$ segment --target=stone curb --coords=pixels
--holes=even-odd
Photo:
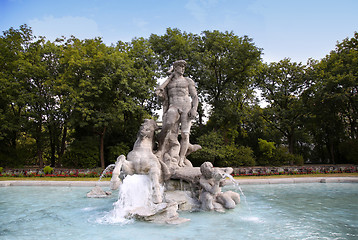
[[[266,184],[281,184],[304,183],[358,183],[358,177],[312,177],[307,177],[305,178],[281,178],[259,179],[242,179],[236,180],[239,185],[248,185],[253,184],[251,185]],[[99,181],[0,181],[0,187],[19,186],[54,186],[77,187],[95,187],[93,186],[109,187],[109,181],[97,182]],[[232,181],[228,179],[225,185],[233,185]]]
[[[358,183],[358,177],[305,177],[301,178],[281,178],[259,179],[236,179],[236,180],[239,184],[240,185],[261,184],[282,184],[303,183]],[[231,180],[226,180],[228,185],[232,184]]]

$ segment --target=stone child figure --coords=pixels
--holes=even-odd
[[[191,121],[197,116],[198,98],[194,82],[192,79],[183,76],[186,64],[185,60],[179,60],[173,63],[173,72],[163,84],[156,89],[156,94],[158,95],[159,99],[163,101],[163,126],[159,138],[159,144],[157,156],[162,159],[165,152],[169,152],[173,146],[177,145],[179,151],[178,156],[173,156],[174,153],[170,153],[172,158],[178,158],[177,163],[180,168],[186,165],[185,159],[188,149],[193,152],[193,146],[189,142],[189,137],[191,125]],[[179,126],[181,131],[181,139],[180,146],[176,143],[179,130]],[[199,148],[197,145],[194,148]]]
[[[202,174],[200,178],[200,185],[202,189],[200,194],[199,199],[201,203],[201,208],[204,210],[208,210],[223,211],[223,209],[231,209],[235,208],[236,204],[240,203],[240,196],[238,193],[231,191],[222,192],[221,187],[226,178],[226,174],[230,174],[232,172],[232,168],[227,168],[223,169],[217,168],[213,168],[212,162],[206,162],[201,165],[200,170]]]

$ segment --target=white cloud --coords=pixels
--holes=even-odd
[[[29,21],[29,25],[32,29],[35,36],[45,36],[49,40],[54,40],[62,36],[69,37],[72,35],[80,39],[99,37],[103,36],[99,30],[98,24],[94,20],[83,17],[79,17],[67,16],[59,18],[56,18],[52,16],[47,16],[42,19],[33,19]]]

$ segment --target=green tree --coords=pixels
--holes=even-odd
[[[302,95],[309,85],[309,83],[305,77],[305,67],[300,63],[291,62],[290,59],[284,59],[277,63],[264,64],[260,72],[257,76],[258,85],[262,92],[262,95],[269,105],[265,108],[262,116],[269,124],[271,128],[274,128],[281,132],[282,135],[285,139],[290,153],[293,154],[295,151],[295,145],[297,141],[297,132],[301,130],[303,125],[303,120],[305,116],[306,112],[303,105],[302,99]]]
[[[24,127],[27,121],[26,111],[28,101],[32,98],[29,94],[28,86],[30,77],[24,70],[27,66],[32,64],[29,58],[29,53],[31,46],[35,40],[31,30],[27,25],[23,25],[18,29],[11,28],[8,30],[3,32],[3,34],[0,38],[0,101],[1,108],[0,113],[0,130],[1,160],[5,162],[6,165],[16,165],[17,157],[17,147],[19,136],[22,136],[21,132],[25,130]]]
[[[191,33],[182,32],[182,31],[176,28],[172,29],[167,27],[166,33],[161,36],[153,34],[149,37],[149,41],[151,48],[155,52],[157,56],[158,68],[162,76],[165,76],[165,74],[176,60],[184,59],[188,62],[187,68],[185,74],[190,77],[196,77],[196,72],[199,71],[199,66],[196,62],[197,56],[197,45],[200,44],[200,40],[199,36]]]
[[[320,150],[321,154],[321,159],[326,159],[324,152],[328,153],[329,162],[334,163],[345,161],[342,157],[346,154],[340,151],[340,145],[346,142],[352,143],[357,140],[358,128],[357,124],[358,114],[357,80],[358,72],[358,33],[354,33],[354,37],[345,39],[341,42],[337,44],[336,49],[319,62],[312,61],[310,65],[310,77],[313,83],[312,87],[307,90],[306,104],[311,113],[310,130],[316,142],[316,148]],[[326,146],[327,151],[323,151],[323,146]]]
[[[151,109],[153,103],[152,99],[154,94],[155,76],[154,70],[155,64],[154,55],[148,47],[147,42],[143,39],[136,39],[129,43],[118,42],[117,46],[108,47],[103,43],[101,39],[90,39],[82,41],[75,38],[71,38],[67,42],[64,48],[64,56],[63,63],[65,66],[63,77],[68,85],[72,105],[71,122],[77,133],[76,138],[78,139],[96,133],[99,137],[99,146],[101,167],[105,167],[105,142],[107,131],[110,130],[112,134],[115,129],[120,130],[113,125],[122,126],[122,142],[125,135],[136,135],[131,131],[127,131],[134,125],[137,130],[144,117],[149,117],[147,110]]]
[[[100,141],[100,158],[101,166],[104,167],[104,139],[108,125],[115,118],[116,108],[115,110],[116,101],[114,83],[111,75],[116,74],[116,69],[113,68],[115,59],[113,59],[114,49],[106,46],[100,38],[94,39],[81,40],[72,38],[66,41],[63,63],[65,66],[63,77],[71,90],[70,96],[73,106],[71,117],[73,126],[80,128],[88,127],[91,132],[98,134]]]
[[[245,136],[245,125],[246,115],[249,113],[250,105],[254,104],[253,77],[260,60],[261,50],[255,46],[251,39],[246,36],[242,37],[238,37],[233,32],[203,31],[201,38],[201,43],[199,47],[201,71],[198,74],[198,85],[202,98],[210,107],[210,116],[207,125],[208,129],[220,129],[224,137],[225,144],[229,145],[233,144]]]

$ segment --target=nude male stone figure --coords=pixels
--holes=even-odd
[[[161,155],[166,151],[171,149],[166,149],[170,141],[173,145],[173,136],[177,136],[179,125],[181,132],[181,139],[178,157],[178,166],[181,167],[185,166],[185,157],[189,147],[194,147],[189,142],[189,137],[191,125],[191,121],[197,116],[198,98],[194,82],[192,79],[183,76],[185,70],[186,62],[183,60],[179,60],[173,63],[174,71],[162,85],[157,88],[156,93],[160,99],[164,102],[163,106],[164,110],[163,117],[163,126],[159,138],[159,147],[157,156],[162,157]],[[195,148],[199,148],[198,144]]]

